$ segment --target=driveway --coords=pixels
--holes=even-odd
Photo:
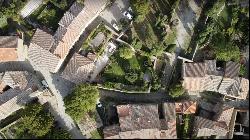
[[[113,29],[114,29],[112,25],[112,24],[116,22],[117,23],[119,22],[121,18],[125,18],[124,17],[122,13],[128,9],[129,5],[129,0],[116,0],[112,5],[112,6],[106,8],[99,16],[106,24],[108,26]]]
[[[195,0],[181,0],[178,6],[175,11],[177,12],[173,14],[173,19],[179,19],[179,23],[176,28],[177,30],[176,34],[177,38],[177,46],[178,46],[184,49],[188,47],[189,43],[190,43],[191,37],[193,34],[193,29],[197,22],[199,18],[201,13],[201,9],[202,9],[199,3],[196,3]]]

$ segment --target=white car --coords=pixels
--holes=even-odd
[[[113,42],[109,42],[108,45],[108,51],[109,53],[113,53],[115,51],[116,47],[116,46]]]
[[[132,20],[133,16],[127,11],[123,12],[123,15],[129,19],[130,20]]]
[[[98,99],[96,104],[98,108],[99,107],[102,107],[102,105],[99,99]]]
[[[113,23],[112,26],[118,31],[120,31],[120,29],[116,23]]]

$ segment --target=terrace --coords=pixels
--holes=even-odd
[[[83,42],[82,47],[80,51],[83,54],[88,54],[89,52],[93,52],[97,54],[99,57],[104,51],[104,49],[110,39],[111,39],[112,35],[111,31],[109,31],[106,27],[106,26],[102,21],[89,35],[87,39]]]

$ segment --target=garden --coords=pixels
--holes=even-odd
[[[118,48],[119,48],[110,58],[110,63],[105,69],[102,75],[104,82],[103,86],[107,88],[109,88],[128,91],[138,91],[145,92],[149,91],[149,86],[153,91],[157,91],[160,87],[159,83],[159,78],[158,76],[153,69],[153,63],[149,57],[141,55],[138,53],[133,51],[129,46],[122,44],[120,44]]]
[[[0,13],[0,33],[3,35],[7,35],[11,33],[15,33],[20,34],[20,32],[24,32],[25,36],[24,36],[25,41],[29,41],[35,31],[34,26],[26,20],[22,19],[20,15],[19,14],[20,11],[25,5],[28,1],[26,0],[13,0],[11,4],[4,4],[1,6]],[[72,0],[60,0],[62,1],[54,0],[48,0],[39,7],[28,17],[27,18],[34,24],[38,24],[47,28],[50,28],[54,33],[58,27],[58,23],[62,17],[64,12],[69,9],[69,8],[74,1]]]
[[[19,30],[22,30],[25,34],[27,33],[25,29],[24,31],[20,26],[17,25],[19,24],[24,21],[23,20],[20,16],[19,14],[20,10],[24,7],[27,2],[27,0],[13,0],[11,4],[8,4],[4,3],[1,5],[0,12],[0,32],[2,35],[6,35],[12,33],[19,33]]]
[[[88,38],[83,42],[81,50],[82,51],[87,54],[87,53],[91,51],[96,53],[99,57],[103,52],[105,47],[108,41],[111,39],[112,35],[111,31],[110,31],[106,28],[104,23],[102,21],[88,36]]]
[[[46,27],[50,29],[54,32],[56,31],[59,25],[58,24],[61,18],[62,18],[65,11],[69,9],[66,8],[69,8],[69,5],[60,6],[62,5],[59,5],[65,1],[57,2],[52,0],[42,5],[32,13],[29,17],[30,21],[36,23],[42,26]]]
[[[201,52],[209,52],[205,53],[206,59],[215,59],[223,61],[229,61],[231,60],[239,63],[242,51],[244,51],[249,39],[249,26],[248,28],[249,17],[247,16],[249,8],[240,8],[239,5],[227,5],[227,1],[212,1],[207,4],[206,8],[204,8],[203,18],[204,22],[206,19],[206,24],[200,25],[194,40],[198,45]]]
[[[162,53],[163,49],[165,51],[173,52],[175,49],[175,45],[176,36],[175,38],[176,31],[175,26],[171,20],[173,12],[173,11],[176,7],[177,6],[179,1],[167,0],[161,0],[147,1],[143,3],[139,1],[136,0],[131,2],[132,9],[135,11],[135,22],[133,23],[133,27],[138,37],[143,43],[148,48],[152,50],[157,49]]]
[[[125,32],[125,34],[121,39],[132,45],[126,45],[120,44],[117,52],[115,52],[113,56],[111,56],[110,64],[107,66],[102,75],[104,78],[104,82],[103,86],[107,88],[129,91],[138,91],[145,92],[150,91],[155,91],[159,90],[162,86],[161,85],[160,79],[162,75],[162,69],[155,71],[153,68],[154,62],[156,59],[160,59],[164,52],[164,51],[173,52],[175,49],[176,45],[174,44],[175,40],[175,31],[174,26],[169,27],[169,28],[173,27],[172,31],[167,32],[168,28],[167,27],[170,23],[171,15],[174,9],[178,3],[174,1],[169,0],[151,1],[146,1],[142,2],[138,0],[133,0],[135,1],[130,1],[133,12],[134,12],[135,18],[131,28]],[[161,6],[164,5],[169,8],[165,8]]]

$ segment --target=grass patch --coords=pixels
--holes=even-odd
[[[125,73],[122,68],[121,68],[117,62],[114,62],[110,64],[105,72],[108,74],[114,74],[115,78],[117,76],[124,76],[125,74]]]
[[[176,38],[176,29],[173,29],[170,33],[166,35],[165,40],[166,45],[175,44]]]
[[[128,59],[130,65],[132,69],[136,70],[140,70],[140,68],[141,70],[140,65],[135,55],[130,59]]]

